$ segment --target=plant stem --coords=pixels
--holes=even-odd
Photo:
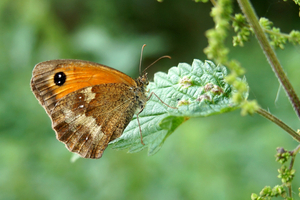
[[[300,117],[300,101],[294,90],[285,73],[283,70],[281,65],[276,55],[274,50],[271,46],[269,41],[262,28],[259,24],[258,19],[249,0],[237,0],[242,11],[246,17],[254,32],[262,49],[270,64],[274,72],[284,88],[291,103],[295,111],[298,116],[299,119]]]
[[[293,168],[293,164],[294,165],[295,158],[300,149],[300,145],[299,145],[292,151],[290,151],[291,157],[291,162],[289,168],[290,172]],[[290,183],[288,186],[289,194],[290,198],[292,198],[292,186]]]
[[[290,198],[292,198],[292,188],[291,183],[288,187],[289,195]]]
[[[215,0],[210,0],[214,7],[215,5],[216,7],[216,3]]]
[[[295,158],[295,156],[299,153],[300,147],[300,145],[298,145],[294,150],[290,152],[292,157],[291,162],[289,168],[289,170],[292,170],[294,164]]]
[[[300,142],[300,135],[296,132],[290,127],[283,122],[279,119],[270,113],[265,110],[261,108],[259,108],[256,112],[264,117],[268,119],[276,124],[288,133],[297,141]]]

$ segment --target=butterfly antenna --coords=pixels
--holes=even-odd
[[[143,73],[150,67],[160,60],[164,58],[168,58],[171,59],[171,57],[167,55],[163,56],[162,56],[156,60],[148,66],[143,70]]]
[[[144,47],[147,45],[145,44],[142,46],[140,59],[139,68],[139,74],[142,75],[141,72],[142,58]]]

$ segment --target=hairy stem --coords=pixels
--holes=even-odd
[[[299,118],[300,118],[300,101],[293,88],[282,68],[282,67],[276,55],[274,50],[271,46],[269,41],[262,28],[259,24],[258,19],[249,0],[237,0],[242,11],[246,17],[254,32],[262,49],[270,64],[274,72],[284,88],[291,103],[295,111]]]
[[[259,108],[256,112],[262,116],[268,119],[276,124],[284,130],[293,137],[296,141],[300,142],[300,135],[296,132],[290,127],[283,122],[279,119],[270,113],[265,110],[261,108]]]

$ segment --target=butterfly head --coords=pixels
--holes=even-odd
[[[141,90],[145,91],[147,86],[149,83],[147,75],[147,73],[144,73],[144,74],[140,76],[136,79],[137,87],[143,89]]]

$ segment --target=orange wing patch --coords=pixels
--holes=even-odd
[[[121,72],[110,67],[87,61],[75,60],[53,60],[40,63],[36,65],[33,71],[33,76],[31,85],[34,93],[49,114],[49,112],[54,106],[57,101],[67,95],[78,90],[86,87],[108,83],[123,83],[130,86],[135,87],[137,86],[135,81],[127,75]],[[57,85],[54,80],[56,73],[62,73],[65,75],[66,79],[64,83],[60,85]]]

